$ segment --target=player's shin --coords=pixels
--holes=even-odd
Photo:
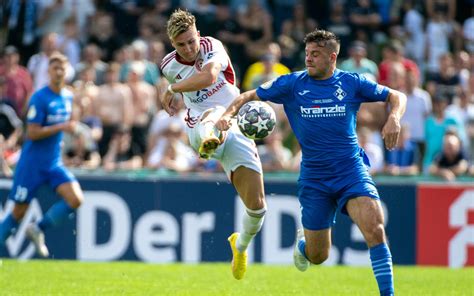
[[[239,236],[237,240],[237,247],[240,252],[245,251],[253,238],[260,230],[263,224],[266,209],[265,207],[258,210],[254,210],[246,209],[243,216],[243,230]]]
[[[0,245],[4,245],[8,237],[15,232],[18,227],[19,223],[20,222],[16,220],[10,212],[4,219],[0,224]]]
[[[370,248],[370,257],[374,274],[380,291],[380,296],[390,295],[394,295],[393,273],[392,262],[392,257],[389,249],[386,243],[381,244],[377,245]]]
[[[57,226],[63,223],[74,211],[69,205],[62,199],[57,202],[47,211],[42,220],[38,223],[38,227],[43,231],[49,228]]]

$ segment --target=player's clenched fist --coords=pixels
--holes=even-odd
[[[218,130],[224,131],[229,130],[232,124],[231,122],[232,118],[230,115],[223,115],[216,123],[215,125]]]

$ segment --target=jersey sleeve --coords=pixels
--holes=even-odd
[[[279,104],[284,104],[286,100],[287,100],[293,96],[291,92],[293,88],[293,81],[292,77],[289,73],[288,75],[283,75],[279,77],[262,84],[256,90],[258,97],[263,101],[270,101]]]
[[[229,57],[222,43],[215,39],[207,37],[202,37],[200,43],[202,50],[202,56],[203,60],[202,67],[210,63],[216,63],[221,65],[222,69],[226,69],[229,63]]]
[[[358,89],[357,91],[358,97],[362,98],[362,101],[376,102],[377,101],[384,101],[387,99],[389,92],[389,88],[368,79],[363,75],[355,74],[354,78],[358,80]]]
[[[27,117],[27,121],[28,123],[41,124],[44,122],[47,115],[42,103],[37,92],[31,97],[30,102],[28,108]]]
[[[160,65],[159,69],[165,78],[169,83],[174,83],[175,81],[171,72],[171,64],[172,64],[174,59],[175,59],[176,54],[175,50],[164,57]]]

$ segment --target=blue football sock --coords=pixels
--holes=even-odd
[[[394,294],[393,274],[392,261],[392,257],[389,249],[386,243],[383,243],[370,248],[370,257],[374,274],[377,281],[380,293],[381,296],[390,295]]]
[[[9,213],[0,224],[0,245],[4,245],[8,237],[15,232],[18,226],[18,221],[13,217],[11,213]]]
[[[64,222],[68,218],[70,214],[74,212],[74,209],[69,206],[62,198],[61,200],[52,205],[50,209],[46,212],[42,219],[38,224],[38,227],[43,231],[52,227],[58,226]]]
[[[298,248],[301,254],[307,259],[308,259],[308,258],[305,251],[305,247],[306,243],[304,239],[300,239],[298,242]]]

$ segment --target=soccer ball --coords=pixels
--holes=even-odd
[[[240,130],[245,136],[251,139],[262,139],[271,134],[275,127],[276,123],[276,116],[274,111],[271,106],[266,103],[259,101],[250,101],[242,106],[239,111],[237,115],[237,123]]]

